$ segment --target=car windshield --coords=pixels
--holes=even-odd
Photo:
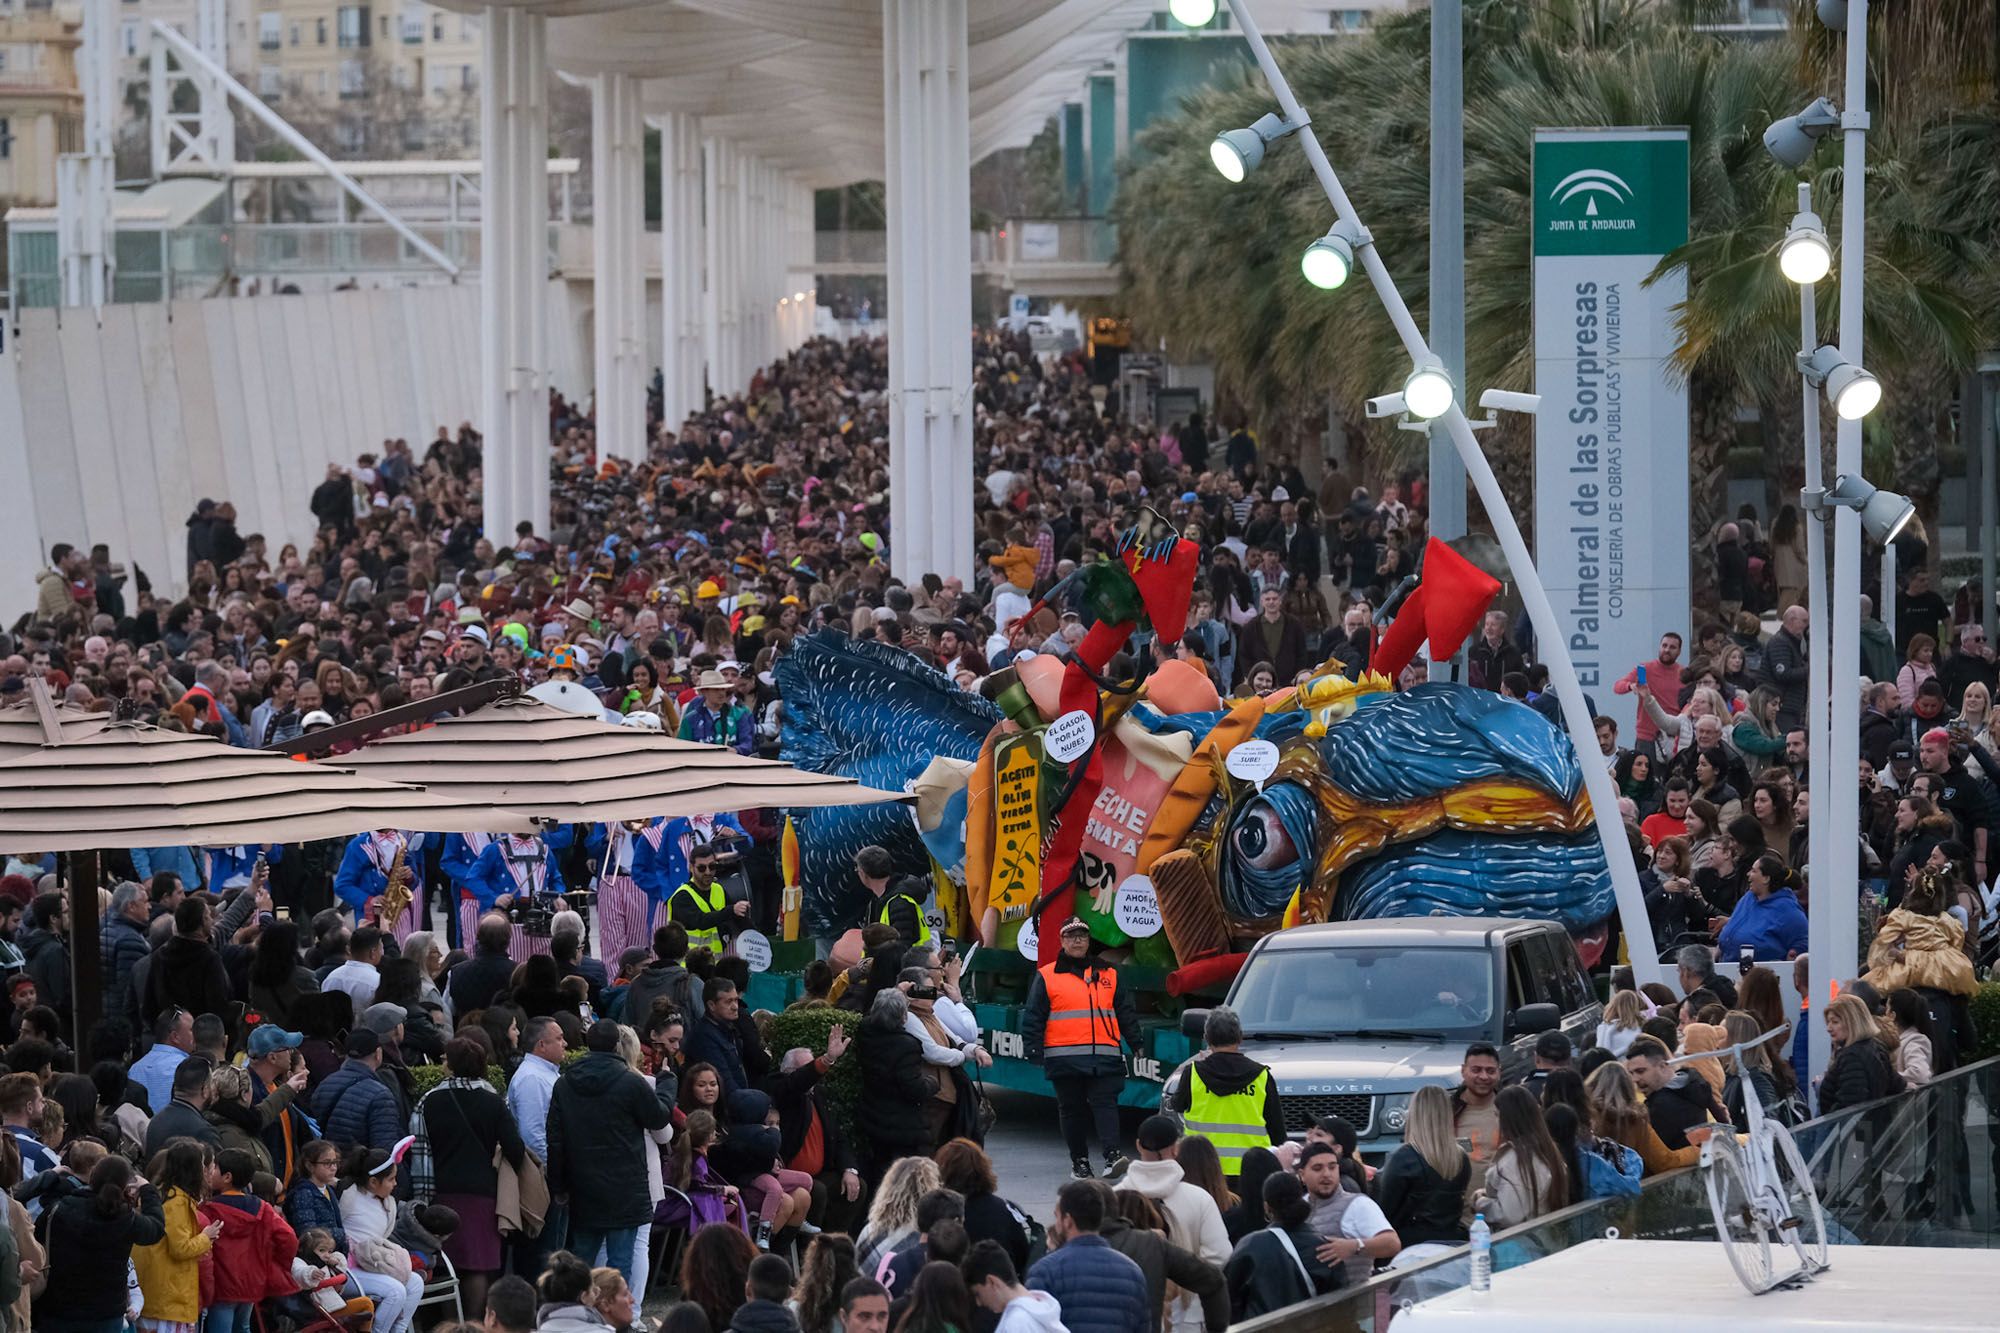
[[[1247,1038],[1324,1038],[1362,1034],[1377,1038],[1472,1039],[1488,1035],[1493,1004],[1492,961],[1484,950],[1414,946],[1364,946],[1333,949],[1269,949],[1259,954],[1243,971],[1231,999]]]

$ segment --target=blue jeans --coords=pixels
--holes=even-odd
[[[607,1265],[617,1268],[629,1286],[634,1274],[634,1251],[638,1227],[596,1228],[579,1225],[573,1222],[570,1229],[570,1250],[590,1263],[602,1247]]]
[[[252,1333],[252,1305],[248,1303],[220,1303],[210,1307],[206,1314],[205,1333]]]

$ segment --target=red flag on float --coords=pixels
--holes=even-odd
[[[1427,542],[1420,584],[1406,599],[1376,649],[1370,666],[1393,680],[1427,640],[1434,659],[1454,654],[1477,625],[1503,585],[1443,542],[1431,537]]]

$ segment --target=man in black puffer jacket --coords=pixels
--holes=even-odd
[[[1694,1071],[1669,1064],[1671,1057],[1664,1044],[1654,1037],[1642,1035],[1634,1039],[1626,1055],[1627,1069],[1645,1097],[1645,1107],[1654,1129],[1668,1149],[1675,1151],[1688,1147],[1688,1130],[1712,1120],[1727,1123],[1728,1115],[1716,1101],[1708,1081]]]
[[[601,1019],[586,1032],[586,1056],[565,1068],[554,1088],[546,1127],[548,1185],[553,1195],[567,1197],[571,1220],[570,1249],[581,1254],[595,1254],[602,1245],[610,1263],[631,1281],[637,1227],[650,1222],[653,1212],[643,1154],[654,1149],[646,1132],[661,1129],[671,1121],[675,1080],[663,1079],[651,1088],[618,1057],[619,1024]]]

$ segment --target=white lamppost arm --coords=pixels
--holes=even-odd
[[[1465,385],[1455,385],[1452,405],[1441,418],[1492,523],[1534,629],[1538,647],[1557,695],[1604,847],[1631,962],[1639,981],[1666,980],[1657,956],[1635,864],[1618,809],[1617,794],[1597,746],[1594,730],[1563,632],[1519,528],[1461,407]],[[1315,175],[1339,219],[1357,229],[1363,225],[1244,0],[1229,0],[1229,7],[1275,97],[1286,124],[1304,126],[1297,136]],[[1359,259],[1413,363],[1432,360],[1430,349],[1373,243],[1357,247]]]

